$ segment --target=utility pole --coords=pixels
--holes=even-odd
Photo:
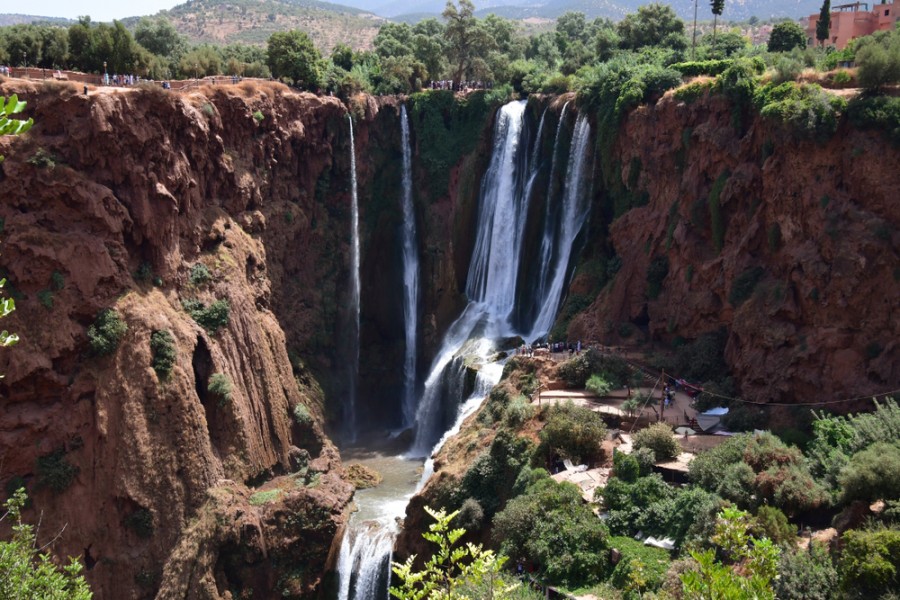
[[[695,6],[693,24],[692,47],[691,60],[694,61],[695,59],[696,34],[697,23],[698,1],[700,0],[695,0]]]

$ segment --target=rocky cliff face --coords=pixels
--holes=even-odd
[[[317,587],[351,494],[336,449],[321,431],[322,391],[299,356],[321,368],[335,360],[335,328],[339,326],[337,280],[345,274],[346,236],[328,222],[348,204],[336,176],[342,167],[332,160],[345,141],[345,107],[337,101],[287,93],[285,88],[208,89],[185,97],[141,90],[83,96],[47,87],[13,89],[8,84],[3,95],[16,91],[27,100],[37,124],[28,137],[4,140],[0,214],[3,224],[2,265],[17,298],[17,312],[3,323],[23,340],[0,358],[2,410],[0,417],[0,479],[9,488],[24,482],[33,501],[32,521],[43,514],[42,541],[66,527],[55,548],[60,555],[83,555],[91,584],[99,598],[159,597],[224,598],[238,589],[297,597]],[[114,354],[100,357],[90,352],[86,330],[101,309],[115,308],[129,328]],[[199,326],[183,307],[185,300],[229,302],[228,324],[216,331]],[[170,377],[162,378],[152,369],[151,334],[164,329],[173,336],[176,359]],[[219,372],[231,381],[230,395],[208,390],[211,376]],[[196,264],[205,265],[211,279],[190,277]]]
[[[678,103],[669,95],[655,105],[634,110],[624,121],[609,163],[617,167],[623,193],[642,200],[613,222],[616,193],[601,190],[595,204],[595,230],[606,230],[589,253],[619,256],[621,269],[569,328],[571,338],[618,341],[622,322],[643,328],[652,339],[670,342],[724,329],[726,340],[724,356],[745,399],[763,402],[806,402],[863,396],[895,389],[900,373],[899,323],[895,298],[900,297],[898,248],[900,155],[878,132],[856,130],[845,121],[836,135],[827,140],[807,139],[782,124],[755,117],[742,132],[732,126],[732,107],[722,98],[708,98],[694,104]],[[573,292],[582,293],[587,277],[575,277]]]

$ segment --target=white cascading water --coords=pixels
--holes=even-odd
[[[350,441],[355,441],[357,432],[356,419],[356,409],[360,345],[360,252],[359,229],[359,213],[354,132],[352,115],[348,114],[350,136],[351,172],[351,307],[354,317],[354,328],[351,332],[353,346],[351,359],[349,389],[346,405],[347,410],[345,428]]]
[[[540,265],[549,265],[553,251],[556,246],[557,219],[554,218],[556,213],[552,195],[557,168],[558,158],[558,147],[569,103],[566,101],[561,112],[555,136],[547,192],[545,200],[545,222],[540,251]],[[542,268],[538,274],[536,288],[536,299],[544,298],[547,281],[548,269]]]
[[[569,265],[576,239],[586,222],[590,209],[589,195],[585,189],[589,182],[584,172],[590,136],[590,125],[585,115],[581,114],[578,118],[573,136],[564,193],[559,232],[552,264],[543,264],[541,270],[549,274],[549,287],[542,297],[541,309],[528,336],[529,340],[539,339],[549,332],[554,323],[564,290],[568,282]]]
[[[406,106],[402,104],[400,117],[403,149],[402,156],[403,163],[402,168],[403,250],[404,309],[405,333],[404,378],[404,394],[402,400],[403,422],[404,426],[411,426],[415,420],[416,392],[418,298],[419,294],[419,267],[416,219],[413,202],[412,183],[412,163],[409,122]]]
[[[390,582],[390,563],[396,530],[388,524],[377,522],[368,522],[360,529],[350,530],[345,534],[338,561],[339,583],[338,600],[375,600],[387,596]]]
[[[491,161],[482,183],[475,245],[468,275],[466,293],[470,301],[487,304],[487,309],[498,322],[506,319],[514,307],[519,255],[527,212],[527,207],[523,197],[527,174],[519,167],[518,152],[524,141],[521,136],[526,105],[526,101],[518,101],[503,106],[497,118]]]

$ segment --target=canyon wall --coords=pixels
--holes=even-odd
[[[725,360],[742,398],[763,403],[815,402],[861,397],[861,402],[834,406],[838,410],[853,410],[865,404],[867,395],[895,390],[900,379],[900,319],[896,300],[900,295],[900,202],[900,151],[877,131],[855,129],[845,117],[837,133],[827,139],[812,139],[780,122],[751,115],[742,130],[734,127],[734,108],[722,97],[708,97],[694,103],[677,102],[670,93],[655,105],[638,108],[625,118],[605,167],[617,184],[597,191],[591,245],[584,262],[614,260],[619,269],[598,294],[592,295],[589,268],[573,281],[572,294],[589,292],[589,306],[571,322],[568,337],[621,342],[630,330],[643,329],[649,339],[678,344],[706,333],[723,332]],[[629,203],[634,206],[616,219],[617,208]],[[599,161],[595,173],[604,172]]]

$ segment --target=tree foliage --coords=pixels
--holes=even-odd
[[[459,540],[466,532],[461,528],[451,529],[451,522],[457,515],[459,511],[448,514],[443,510],[436,511],[426,506],[425,511],[436,521],[429,526],[429,531],[422,534],[425,539],[438,547],[419,572],[414,567],[416,555],[410,556],[405,563],[392,562],[392,571],[400,579],[399,584],[390,586],[390,595],[401,600],[448,600],[452,598],[463,600],[470,598],[462,589],[468,584],[481,589],[487,588],[490,597],[500,600],[507,597],[515,586],[505,585],[500,576],[501,570],[507,558],[475,544],[458,545]]]
[[[39,550],[35,534],[32,526],[23,522],[21,512],[26,503],[27,499],[24,489],[18,489],[5,504],[6,512],[0,520],[10,519],[12,523],[12,537],[7,541],[0,541],[0,598],[23,600],[90,600],[92,594],[81,573],[83,567],[77,559],[71,557],[68,564],[59,568],[48,555]]]
[[[605,551],[608,547],[606,529],[582,500],[580,489],[569,483],[558,483],[547,477],[539,479],[523,494],[513,499],[494,517],[494,537],[505,554],[525,558],[536,565],[546,582],[575,586],[598,581],[606,564]]]
[[[767,46],[768,52],[788,52],[796,48],[803,48],[806,44],[806,36],[804,30],[795,21],[786,20],[774,25],[770,34]]]
[[[588,462],[596,460],[602,456],[601,442],[606,438],[607,429],[599,414],[585,407],[575,406],[570,402],[552,406],[546,411],[547,421],[540,434],[541,442],[563,457],[578,462]]]
[[[274,77],[285,79],[292,84],[305,89],[316,89],[320,84],[323,68],[321,55],[311,39],[306,32],[298,30],[272,33],[267,43],[267,63]]]
[[[642,448],[648,448],[653,451],[656,463],[675,459],[681,452],[680,446],[674,437],[671,427],[665,423],[655,423],[646,428],[641,430],[634,434],[633,439],[634,447],[637,451]]]
[[[831,4],[830,0],[823,0],[823,3],[820,12],[819,18],[816,24],[816,38],[823,47],[829,36],[831,21],[830,13],[831,11]]]

